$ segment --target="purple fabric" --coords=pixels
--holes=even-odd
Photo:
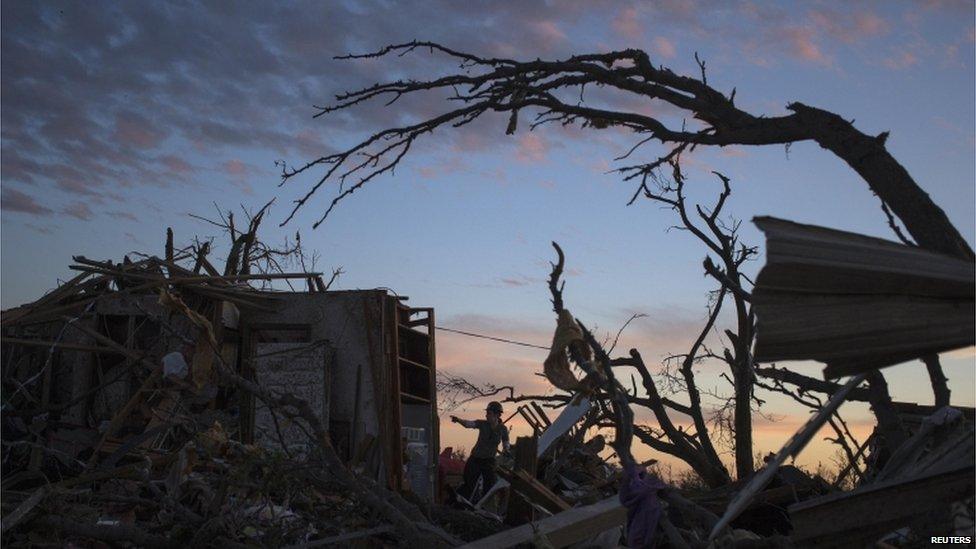
[[[662,507],[656,493],[667,485],[655,476],[648,474],[643,467],[631,466],[625,466],[619,494],[620,503],[627,508],[627,543],[630,548],[649,548],[654,546],[655,540],[655,532],[662,513]]]

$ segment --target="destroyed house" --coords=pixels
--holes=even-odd
[[[391,488],[411,491],[424,498],[433,497],[438,438],[435,385],[434,311],[430,308],[412,308],[385,290],[323,291],[325,285],[308,275],[309,291],[259,291],[239,281],[261,276],[203,276],[155,258],[128,265],[100,264],[31,304],[3,312],[4,442],[26,440],[25,461],[10,470],[89,466],[103,469],[140,460],[166,461],[181,442],[187,422],[216,421],[228,439],[300,455],[313,448],[298,422],[274,414],[254,396],[222,384],[212,373],[218,362],[272,391],[306,399],[327,429],[336,452],[347,464]],[[168,263],[167,277],[155,263]],[[214,353],[203,342],[212,335]]]

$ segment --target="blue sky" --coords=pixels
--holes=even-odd
[[[30,301],[69,275],[70,255],[117,259],[130,250],[161,253],[167,225],[173,227],[179,242],[214,232],[186,214],[212,214],[214,206],[256,209],[277,195],[264,238],[272,242],[301,231],[303,243],[321,253],[320,269],[345,268],[337,288],[392,287],[418,305],[435,306],[440,324],[547,344],[552,320],[544,282],[555,239],[568,253],[567,303],[579,317],[613,333],[635,311],[651,315],[629,328],[624,342],[655,358],[683,350],[704,314],[704,293],[712,287],[700,271],[705,250],[687,234],[667,230],[675,217],[650,202],[624,206],[635,188],[608,171],[634,141],[624,133],[551,127],[505,136],[506,116],[488,117],[460,131],[440,131],[422,140],[393,176],[384,176],[344,201],[318,230],[311,229],[337,190],[326,186],[287,226],[277,227],[313,178],[293,180],[280,189],[276,159],[296,165],[356,142],[378,129],[447,108],[437,94],[404,99],[388,109],[375,104],[312,120],[312,113],[341,91],[401,77],[425,78],[454,71],[456,62],[423,52],[389,60],[337,61],[331,57],[417,38],[476,53],[535,59],[637,46],[678,73],[696,74],[695,51],[707,61],[709,83],[721,91],[737,88],[736,105],[756,114],[782,115],[788,102],[798,101],[836,112],[869,134],[890,130],[889,148],[972,244],[976,238],[974,151],[974,10],[972,2],[669,2],[498,2],[166,3],[3,3],[0,60],[2,122],[0,254],[3,308]],[[708,202],[719,189],[710,169],[732,176],[734,193],[727,209],[739,219],[768,215],[891,238],[877,200],[851,169],[815,144],[797,143],[788,152],[781,147],[701,150],[685,160],[691,199]],[[543,388],[533,376],[543,358],[532,352],[442,334],[438,347],[441,367],[485,381],[505,379],[528,389]],[[973,405],[973,352],[967,350],[945,358],[957,403]],[[919,402],[932,400],[915,365],[888,370],[897,398]],[[673,122],[675,113],[659,105],[593,91],[591,101],[649,112]],[[802,413],[774,399],[769,406],[785,418],[802,422]],[[760,234],[747,222],[741,234],[746,243],[761,244]],[[759,444],[774,447],[779,439],[772,435]],[[648,159],[662,152],[652,147],[642,152]],[[818,364],[798,366],[816,374]]]

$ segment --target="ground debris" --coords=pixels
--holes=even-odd
[[[165,259],[145,254],[138,261],[95,261],[78,256],[71,268],[82,273],[32,303],[3,312],[2,471],[2,528],[5,547],[126,547],[315,547],[339,543],[365,547],[458,545],[462,542],[425,518],[422,510],[367,476],[353,471],[347,457],[338,456],[328,427],[306,401],[286,391],[271,390],[255,382],[250,366],[238,356],[241,313],[276,310],[277,293],[254,286],[255,281],[299,281],[313,295],[329,289],[317,272],[283,272],[284,257],[300,249],[276,252],[255,239],[261,213],[253,216],[245,233],[229,226],[235,245],[222,272],[208,262],[209,243],[174,250],[172,231],[167,231]],[[256,401],[273,420],[279,444],[242,432]],[[278,262],[276,271],[255,268],[271,251]]]

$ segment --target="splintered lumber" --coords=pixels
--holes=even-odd
[[[912,518],[940,505],[948,507],[951,502],[972,497],[974,490],[974,467],[970,464],[906,480],[893,480],[864,487],[854,491],[830,495],[796,504],[788,508],[794,528],[791,537],[797,547],[842,547],[865,546],[886,533],[908,524]]]
[[[49,348],[55,347],[62,350],[69,350],[89,352],[109,354],[123,354],[117,350],[111,348],[86,345],[67,342],[50,341],[9,337],[0,337],[0,342],[7,344],[44,347]]]
[[[501,549],[531,542],[538,536],[544,536],[551,546],[558,549],[591,537],[611,528],[622,525],[626,520],[626,508],[620,504],[616,495],[592,505],[573,508],[538,521],[513,528],[462,546],[463,549]]]
[[[536,454],[537,441],[536,437],[518,437],[512,449],[516,471],[536,471],[538,462]],[[534,509],[529,502],[520,497],[510,497],[506,511],[505,522],[511,525],[518,525],[526,523],[534,518]]]
[[[34,302],[5,312],[1,324],[5,326],[49,304],[66,297],[72,293],[81,290],[77,287],[85,278],[89,277],[91,273],[81,273],[59,287],[54,289]]]
[[[550,490],[525,470],[517,469],[510,471],[503,468],[498,468],[498,474],[511,484],[512,488],[536,504],[553,513],[558,513],[570,509],[570,505]]]
[[[796,457],[800,452],[847,398],[848,393],[864,381],[866,374],[860,374],[851,378],[840,390],[833,394],[829,401],[796,432],[765,467],[754,475],[729,504],[721,519],[714,525],[708,540],[713,540],[743,511],[748,508],[755,496],[770,482],[781,465],[790,457]]]
[[[537,455],[541,457],[551,445],[573,427],[589,410],[591,406],[589,399],[585,397],[581,397],[578,401],[565,407],[562,412],[557,418],[541,435],[538,442]]]
[[[872,237],[760,216],[753,221],[767,236],[767,262],[758,276],[751,299],[757,314],[756,360],[760,362],[812,359],[827,363],[825,374],[830,379],[892,365],[926,355],[973,345],[976,341],[976,279],[972,262]]]
[[[286,549],[301,549],[343,544],[362,538],[389,533],[393,531],[393,527],[389,525],[383,525],[376,527],[343,534],[311,541],[301,544],[286,547]]]

